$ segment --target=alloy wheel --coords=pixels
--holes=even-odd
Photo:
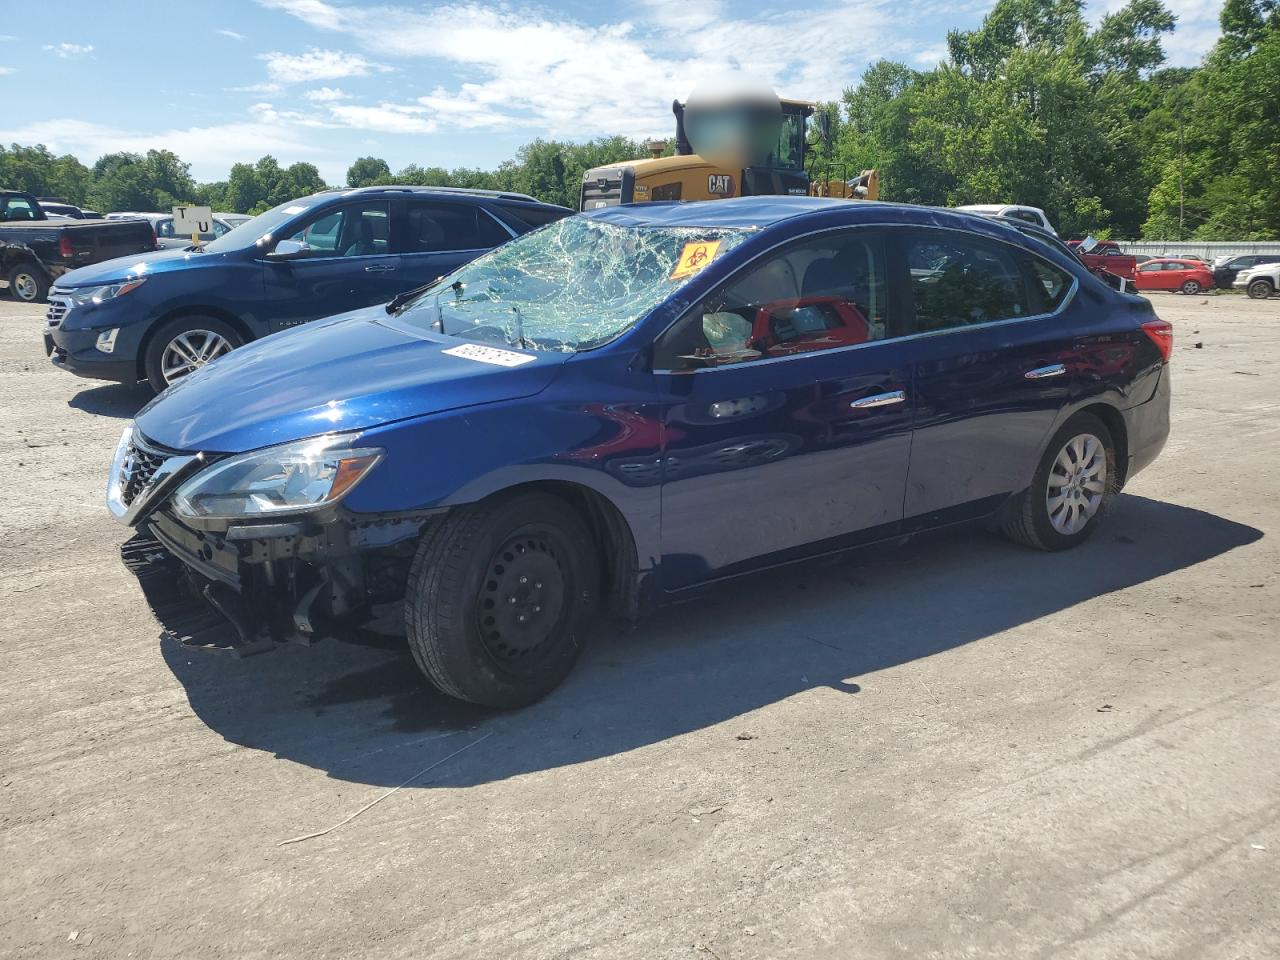
[[[232,346],[226,338],[215,332],[201,329],[195,329],[182,332],[172,339],[166,347],[161,359],[161,371],[166,383],[172,384],[232,350]]]
[[[1107,476],[1107,455],[1103,443],[1093,434],[1084,433],[1071,438],[1059,452],[1049,473],[1046,496],[1046,506],[1051,525],[1058,533],[1069,536],[1079,533],[1097,513],[1101,506],[1106,492]]]

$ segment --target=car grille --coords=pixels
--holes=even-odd
[[[174,453],[151,445],[143,441],[135,434],[121,463],[119,480],[122,500],[126,505],[130,505],[140,492],[146,489],[159,469]]]
[[[49,296],[46,320],[48,328],[58,328],[72,306],[68,299],[58,298],[55,294]]]

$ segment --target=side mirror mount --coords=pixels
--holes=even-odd
[[[273,251],[267,254],[267,259],[275,261],[288,261],[303,258],[309,254],[310,248],[306,243],[289,239],[282,239],[276,245]]]

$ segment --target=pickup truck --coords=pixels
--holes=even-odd
[[[43,303],[54,280],[71,270],[116,258],[156,250],[156,237],[147,221],[102,221],[51,219],[34,196],[20,191],[0,190],[0,280],[7,281],[11,297],[26,303]]]
[[[1109,241],[1090,241],[1091,237],[1084,240],[1071,240],[1066,243],[1089,270],[1095,273],[1105,272],[1131,280],[1135,280],[1135,273],[1137,265],[1137,258],[1131,255],[1124,254],[1116,243]]]

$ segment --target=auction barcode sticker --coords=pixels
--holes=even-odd
[[[449,355],[480,362],[510,367],[516,366],[536,360],[536,356],[475,344],[466,344],[441,351]]]

